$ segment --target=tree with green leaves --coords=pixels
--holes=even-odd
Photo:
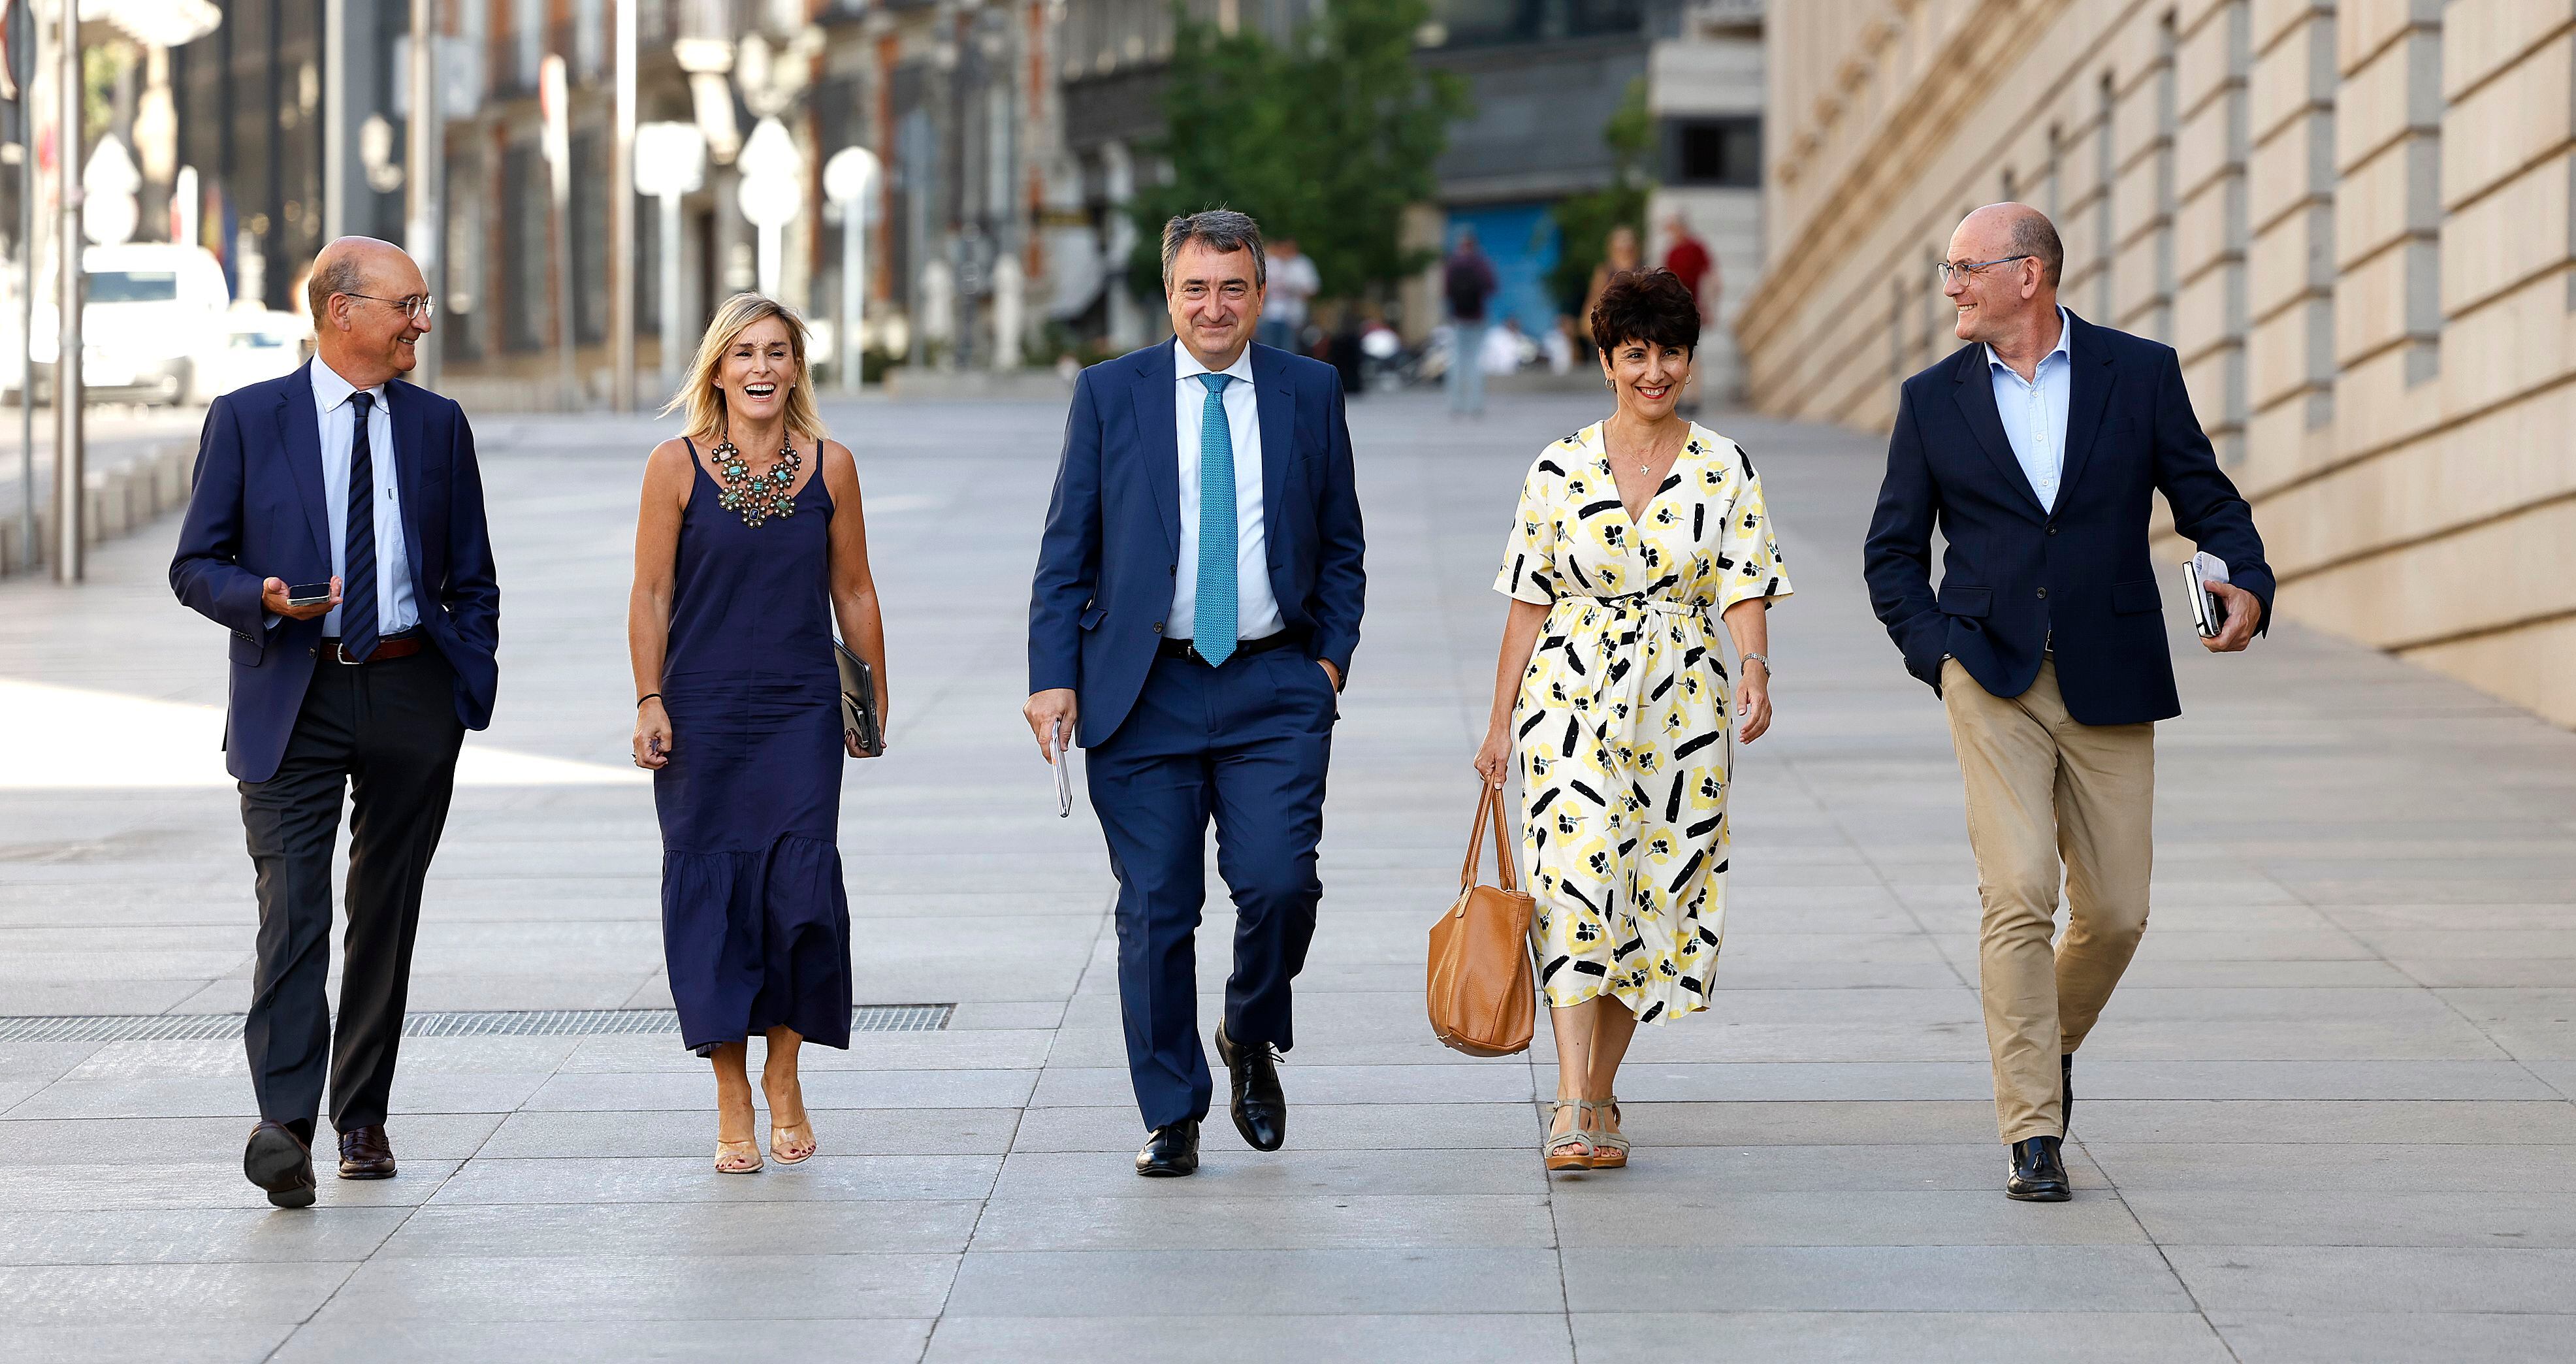
[[[1655,130],[1648,104],[1645,80],[1636,77],[1628,86],[1621,105],[1605,127],[1604,140],[1614,156],[1613,182],[1606,188],[1561,199],[1550,211],[1560,231],[1560,255],[1548,278],[1549,291],[1565,314],[1580,317],[1593,274],[1606,257],[1607,243],[1614,228],[1628,226],[1644,241],[1651,182],[1644,169]]]
[[[1159,247],[1163,225],[1172,216],[1223,205],[1252,215],[1269,238],[1294,237],[1318,269],[1325,297],[1351,299],[1388,287],[1424,267],[1434,253],[1402,246],[1403,210],[1436,195],[1433,164],[1446,146],[1449,125],[1470,111],[1464,83],[1452,73],[1421,70],[1413,60],[1414,34],[1431,17],[1427,0],[1326,0],[1320,14],[1282,46],[1249,29],[1227,34],[1178,12],[1175,44],[1164,95],[1166,134],[1144,148],[1170,168],[1166,181],[1141,188],[1131,210],[1140,231],[1129,274],[1139,297],[1161,294]]]

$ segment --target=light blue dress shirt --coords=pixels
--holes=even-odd
[[[373,480],[379,634],[386,637],[419,623],[402,520],[393,430],[383,385],[367,390],[374,398],[368,428]],[[356,411],[350,399],[359,390],[317,357],[309,365],[318,418],[333,575],[345,577],[348,502]],[[324,637],[340,637],[341,608],[335,606],[324,618]]]
[[[1263,461],[1257,403],[1252,376],[1249,345],[1224,372],[1232,377],[1221,397],[1231,439],[1236,487],[1237,530],[1237,639],[1248,641],[1267,637],[1284,628],[1268,571],[1263,501]],[[1171,342],[1176,364],[1175,416],[1178,446],[1179,542],[1173,603],[1166,621],[1166,638],[1193,639],[1197,586],[1201,425],[1208,390],[1196,376],[1210,372],[1177,337]]]
[[[2058,310],[2061,330],[2056,346],[2040,359],[2027,383],[1989,347],[1985,348],[1990,367],[1992,391],[2007,439],[2042,507],[2053,512],[2063,468],[2071,384],[2071,319],[2063,306]]]

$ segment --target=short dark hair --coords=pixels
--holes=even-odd
[[[2045,281],[2052,287],[2058,286],[2065,252],[2059,234],[2045,214],[2035,210],[2016,216],[2012,222],[2008,248],[2012,254],[2033,256],[2041,262]]]
[[[1199,241],[1218,254],[1229,254],[1238,250],[1250,252],[1255,287],[1266,287],[1266,258],[1261,231],[1256,221],[1247,214],[1222,207],[1170,218],[1162,235],[1161,256],[1162,279],[1168,291],[1174,264],[1181,248],[1192,240]]]
[[[1699,305],[1691,289],[1669,270],[1658,268],[1618,271],[1611,276],[1588,318],[1593,343],[1605,353],[1632,340],[1694,352],[1702,327]]]

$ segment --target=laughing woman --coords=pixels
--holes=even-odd
[[[825,439],[812,394],[804,326],[792,312],[760,295],[739,294],[720,306],[671,409],[686,412],[686,434],[654,448],[645,473],[628,633],[638,701],[633,760],[652,771],[665,851],[662,894],[667,973],[685,1045],[713,1061],[718,1097],[717,1171],[743,1174],[762,1168],[747,1068],[748,1036],[766,1036],[762,1086],[771,1115],[770,1155],[784,1165],[802,1162],[818,1149],[796,1071],[802,1041],[847,1048],[851,1018],[849,918],[836,840],[844,742],[832,626],[873,667],[882,717],[887,685],[880,610],[870,574],[855,461],[845,445]]]
[[[1543,451],[1528,475],[1496,587],[1513,598],[1502,639],[1489,729],[1474,766],[1499,791],[1517,758],[1527,793],[1522,855],[1537,906],[1533,934],[1559,1055],[1558,1101],[1543,1149],[1549,1169],[1620,1168],[1629,1160],[1613,1083],[1637,1022],[1662,1022],[1706,1007],[1724,927],[1730,735],[1751,744],[1771,723],[1765,610],[1790,590],[1752,463],[1735,443],[1675,415],[1701,327],[1697,303],[1675,275],[1658,270],[1622,272],[1610,278],[1589,318],[1615,412]],[[1721,616],[1741,662],[1734,694],[1717,643],[1710,615]]]

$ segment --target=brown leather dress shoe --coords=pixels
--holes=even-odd
[[[288,1208],[309,1207],[316,1199],[310,1146],[283,1123],[264,1119],[256,1125],[247,1142],[244,1157],[244,1174],[249,1181],[265,1190],[272,1205]]]
[[[338,1173],[340,1178],[353,1180],[390,1178],[396,1175],[396,1164],[385,1129],[381,1124],[373,1124],[339,1134],[340,1163]]]

